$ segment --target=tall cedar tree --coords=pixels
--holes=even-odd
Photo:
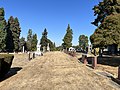
[[[29,29],[28,31],[27,40],[27,44],[26,42],[27,46],[27,51],[31,51],[32,39],[32,29]]]
[[[64,49],[67,49],[72,46],[72,40],[73,38],[72,33],[73,35],[72,28],[71,30],[69,23],[68,25],[65,36],[64,37],[62,45]]]
[[[7,49],[10,49],[7,51],[11,51],[18,52],[19,50],[19,39],[21,30],[18,18],[16,17],[17,18],[13,18],[13,16],[11,16],[8,21],[7,30],[7,31],[9,34],[7,34],[7,41],[6,39],[7,43]],[[10,32],[11,33],[9,33],[9,32]],[[9,41],[10,41],[10,42],[9,43]]]
[[[37,38],[37,34],[33,34],[32,39],[31,45],[31,49],[32,51],[36,51],[38,49],[36,47],[38,42]]]
[[[91,23],[97,26],[98,26],[94,33],[90,36],[90,40],[93,45],[93,47],[99,47],[101,48],[112,45],[113,46],[117,48],[116,46],[119,44],[120,44],[120,30],[119,32],[120,28],[120,0],[104,0],[101,2],[96,6],[95,5],[93,9],[95,14],[96,16],[97,14],[97,17],[93,23]],[[100,26],[99,24],[100,22]]]
[[[88,45],[88,37],[84,35],[80,35],[79,38],[79,47],[81,47],[84,51],[85,49]]]
[[[4,18],[4,13],[5,15],[4,8],[0,8],[0,51],[5,51],[6,43],[6,20]]]
[[[51,52],[52,51],[56,50],[55,49],[53,42],[49,39],[48,40],[47,35],[48,33],[46,28],[45,27],[43,34],[42,32],[42,37],[40,41],[41,49],[42,51],[44,46],[46,50],[47,48],[48,42],[49,44]]]

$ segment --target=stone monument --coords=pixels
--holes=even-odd
[[[47,49],[47,51],[50,51],[50,47],[48,42]]]

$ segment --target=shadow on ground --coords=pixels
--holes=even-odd
[[[9,72],[4,76],[6,77],[0,78],[0,82],[5,80],[14,75],[18,73],[17,72],[21,70],[23,68],[19,67],[15,67],[11,68]]]
[[[97,59],[97,63],[99,64],[112,66],[117,67],[120,65],[120,57],[114,56],[104,56],[102,57],[98,56]],[[88,64],[92,64],[92,59],[93,61],[94,57],[87,57]],[[82,59],[83,58],[79,58],[80,62]]]

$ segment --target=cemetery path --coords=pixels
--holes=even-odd
[[[45,53],[44,56],[41,56],[34,59],[24,66],[18,73],[11,77],[1,82],[0,83],[0,90],[119,90],[119,88],[114,85],[111,84],[109,78],[107,78],[97,75],[99,74],[94,73],[92,69],[90,69],[81,63],[78,62],[77,58],[74,58],[62,52],[47,52],[49,53]]]

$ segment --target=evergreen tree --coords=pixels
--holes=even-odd
[[[50,49],[51,51],[55,51],[55,47],[53,43],[50,39],[47,39],[47,43],[49,43]]]
[[[93,11],[94,9],[94,16],[96,16],[96,20],[95,18],[94,22],[91,23],[97,26],[100,24],[98,23],[102,23],[107,16],[116,14],[120,13],[120,0],[104,0],[101,2],[99,2],[99,4],[94,6]]]
[[[14,16],[11,16],[8,21],[7,30],[7,34],[8,32],[7,37],[7,41],[6,39],[7,43],[6,42],[7,46],[6,48],[9,50],[7,51],[13,51],[18,52],[19,48],[19,41],[20,33],[21,31],[19,22],[17,17],[15,18],[12,17]]]
[[[32,52],[33,51],[37,50],[37,48],[36,48],[38,40],[37,39],[37,34],[33,34],[32,38],[31,47]]]
[[[117,47],[120,43],[120,30],[119,32],[120,28],[120,0],[103,0],[103,1],[98,4],[98,5],[93,8],[94,12],[97,17],[93,23],[91,23],[97,26],[98,26],[94,33],[90,36],[90,40],[93,45],[93,47],[97,47],[104,48],[102,47],[112,46],[111,49],[113,48],[114,49],[112,53],[115,53],[115,50],[117,50]]]
[[[85,49],[88,45],[88,37],[84,35],[80,35],[79,38],[79,45],[84,51]]]
[[[31,51],[32,39],[32,29],[29,29],[28,32],[27,41],[26,45],[27,43],[27,50],[30,51]]]
[[[41,51],[43,48],[43,47],[47,48],[48,41],[47,36],[48,33],[46,28],[45,27],[43,34],[42,32],[42,37],[40,41],[41,47]]]
[[[71,30],[69,23],[68,25],[65,36],[64,37],[62,45],[64,49],[67,49],[72,46],[72,37],[73,39],[72,33],[73,35],[72,28]]]
[[[6,20],[4,18],[4,8],[0,8],[0,51],[5,51],[6,43]]]
[[[25,49],[26,48],[25,44],[26,44],[25,38],[23,37],[21,37],[20,40],[19,47],[19,51],[22,51],[23,49],[23,45]]]
[[[8,20],[7,27],[7,31],[6,44],[6,50],[9,52],[13,52],[14,48],[13,34],[12,29],[14,26],[14,18],[11,16]]]

